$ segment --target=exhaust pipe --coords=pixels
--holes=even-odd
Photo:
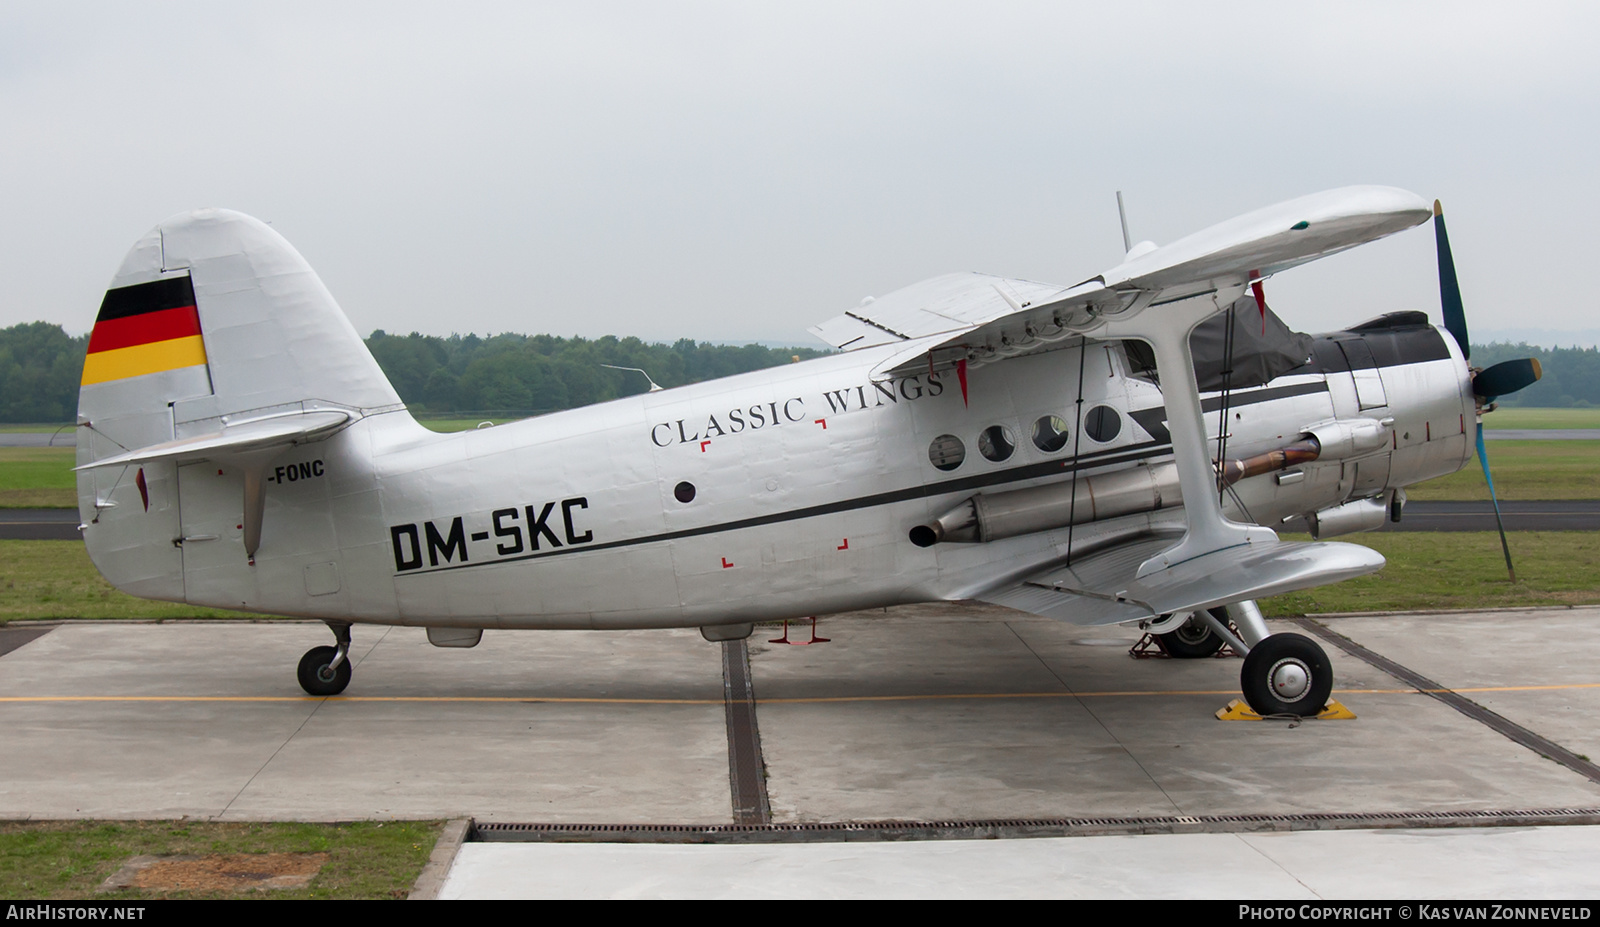
[[[1306,435],[1302,439],[1283,447],[1244,459],[1221,460],[1217,465],[1222,485],[1229,486],[1245,478],[1282,470],[1290,466],[1312,462],[1318,459],[1321,453],[1321,442],[1313,435]]]
[[[1009,492],[973,495],[928,524],[911,529],[911,541],[925,548],[941,542],[985,542],[1130,514],[1151,511],[1182,504],[1176,464],[1166,463],[1078,478],[1075,485],[1069,481]]]
[[[1182,504],[1176,465],[1170,462],[1151,466],[1141,466],[1023,490],[971,496],[930,523],[912,528],[909,539],[920,548],[943,542],[981,543],[1131,514],[1150,512]],[[1244,479],[1319,460],[1326,448],[1330,459],[1356,455],[1381,446],[1387,439],[1386,424],[1368,419],[1336,421],[1311,426],[1289,445],[1247,458],[1215,461],[1220,489]],[[1347,522],[1365,524],[1369,516],[1364,510],[1356,518],[1353,512],[1327,513],[1330,529],[1344,530]]]

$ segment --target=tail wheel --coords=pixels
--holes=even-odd
[[[1197,611],[1173,631],[1158,635],[1163,647],[1168,654],[1177,658],[1202,658],[1211,656],[1222,648],[1224,642]],[[1226,611],[1220,608],[1211,610],[1213,615],[1223,622],[1227,622]]]
[[[315,696],[333,696],[343,692],[351,680],[351,667],[348,659],[341,661],[337,667],[329,668],[337,652],[336,647],[324,646],[310,649],[300,660],[297,672],[299,683],[308,694]]]
[[[1241,686],[1247,702],[1260,715],[1283,715],[1314,716],[1325,707],[1332,690],[1331,664],[1322,648],[1309,638],[1294,633],[1280,633],[1266,637],[1253,647],[1245,658],[1241,675]]]

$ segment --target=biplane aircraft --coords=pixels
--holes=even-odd
[[[1118,266],[1069,287],[970,273],[943,276],[870,300],[811,329],[839,352],[818,359],[457,434],[437,434],[417,424],[317,275],[276,231],[243,214],[210,208],[170,218],[138,240],[111,282],[90,338],[78,409],[78,487],[83,536],[96,567],[117,587],[136,596],[325,620],[336,642],[309,650],[297,672],[307,693],[336,695],[349,684],[352,624],[419,625],[439,647],[473,647],[486,629],[698,628],[709,641],[741,639],[756,622],[931,600],[984,600],[1079,624],[1132,624],[1160,635],[1172,654],[1206,655],[1227,642],[1243,654],[1242,691],[1260,713],[1315,714],[1332,691],[1328,657],[1309,637],[1268,631],[1254,599],[1378,571],[1384,558],[1363,546],[1325,540],[1401,518],[1405,486],[1462,468],[1484,405],[1538,377],[1531,360],[1473,370],[1442,221],[1436,217],[1446,327],[1406,310],[1322,336],[1293,333],[1267,309],[1261,281],[1297,265],[1416,226],[1439,212],[1410,192],[1371,185],[1327,191],[1249,213],[1162,247],[1140,242]],[[1273,528],[1301,515],[1316,539],[1286,543]]]

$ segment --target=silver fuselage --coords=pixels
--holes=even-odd
[[[951,371],[874,383],[868,373],[892,348],[873,348],[457,434],[430,433],[403,410],[366,416],[331,438],[285,451],[269,463],[262,540],[253,564],[241,551],[241,472],[214,462],[152,464],[144,470],[149,512],[173,543],[141,553],[137,575],[121,575],[118,586],[137,594],[209,606],[355,622],[443,627],[596,629],[710,626],[924,601],[970,598],[1059,560],[1069,544],[1090,546],[1184,524],[1179,506],[980,543],[912,544],[907,533],[977,492],[1004,492],[1171,460],[1158,384],[1133,374],[1118,343],[1091,342],[972,369],[964,392]],[[1469,458],[1474,407],[1467,367],[1452,339],[1425,328],[1365,369],[1312,364],[1261,387],[1231,392],[1224,422],[1218,395],[1204,397],[1213,456],[1243,457],[1280,447],[1316,422],[1365,418],[1392,421],[1390,445],[1363,455],[1316,462],[1240,481],[1223,503],[1229,518],[1268,526],[1458,470]],[[1036,423],[1055,415],[1068,425],[1068,440],[1048,451],[1033,441]],[[929,448],[947,435],[960,440],[965,459],[947,470],[935,467]],[[994,425],[1015,447],[1001,460],[1005,442],[979,440]],[[95,483],[86,479],[85,520],[94,514]],[[1362,336],[1335,332],[1318,346]]]

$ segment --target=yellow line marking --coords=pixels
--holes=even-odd
[[[526,703],[648,705],[722,705],[723,699],[630,698],[529,696],[338,696],[331,697],[297,696],[0,696],[0,703],[71,702],[328,702],[375,703]],[[1137,690],[1070,692],[966,693],[835,696],[780,698],[757,698],[758,704],[805,704],[867,702],[1137,697],[1182,696],[1237,696],[1237,690]],[[1410,688],[1378,689],[1334,689],[1334,695],[1413,695],[1429,693],[1474,693],[1544,691],[1600,688],[1600,682],[1552,685],[1445,688],[1421,690]]]
[[[207,360],[202,335],[189,336],[87,354],[80,383],[84,386],[185,367],[207,364]]]

